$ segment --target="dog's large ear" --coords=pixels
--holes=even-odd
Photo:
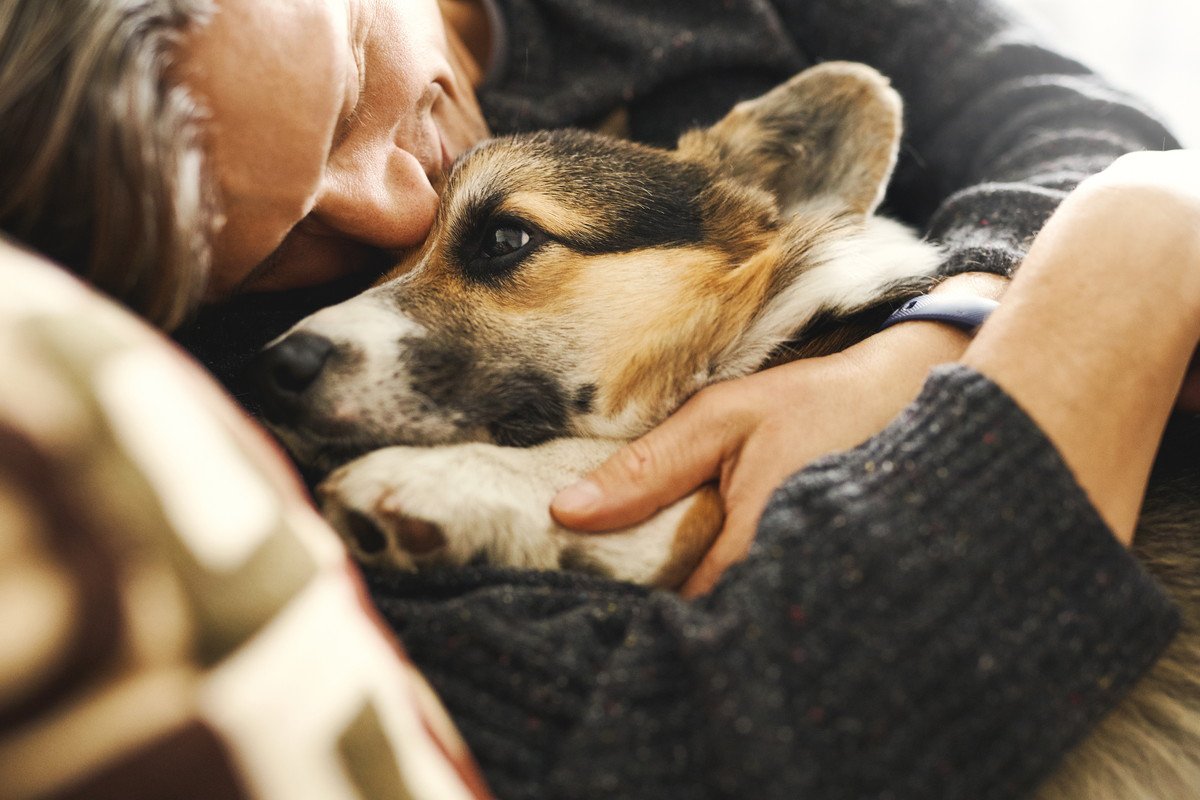
[[[716,165],[732,179],[765,189],[776,196],[781,213],[787,215],[800,205],[819,198],[840,199],[854,211],[866,215],[874,211],[882,198],[897,156],[901,129],[901,99],[881,74],[866,65],[848,62],[827,62],[806,70],[759,98],[738,104],[726,117],[711,128],[689,132],[679,140],[679,155]]]

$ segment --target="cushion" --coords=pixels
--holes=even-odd
[[[285,800],[389,797],[453,800],[490,797],[458,734],[433,693],[374,614],[340,541],[315,513],[291,467],[261,430],[188,357],[162,336],[50,263],[0,240],[0,680],[0,785],[6,798],[257,798]]]

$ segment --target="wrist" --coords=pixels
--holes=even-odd
[[[890,384],[904,388],[905,393],[915,397],[930,369],[939,364],[956,361],[961,358],[972,340],[972,334],[953,325],[935,321],[913,320],[887,328],[851,349],[858,350],[862,365],[876,374],[885,376]]]
[[[881,352],[886,351],[894,357],[910,352],[914,361],[937,363],[959,359],[972,339],[972,333],[956,326],[936,321],[918,320],[896,325],[871,337]]]
[[[1134,202],[1131,194],[1101,184],[1070,196],[1041,231],[1015,278],[1005,303],[964,354],[963,362],[997,382],[1052,440],[1105,521],[1123,542],[1129,542],[1158,441],[1200,334],[1200,271],[1186,230],[1151,203]]]
[[[956,360],[963,354],[972,337],[972,333],[951,322],[915,318],[893,324],[867,340],[871,348],[910,360],[915,364],[933,364]],[[940,298],[955,297],[999,301],[1010,282],[1008,278],[989,273],[972,272],[953,275],[942,280],[926,294]]]
[[[910,319],[884,329],[847,351],[859,367],[876,376],[883,376],[885,385],[903,395],[905,401],[915,398],[933,366],[960,360],[972,340],[973,333],[953,324],[936,320]],[[943,280],[927,294],[943,297],[958,296],[996,300],[1002,296],[1009,283],[1007,278],[988,273],[962,273]]]
[[[927,293],[931,295],[966,295],[980,297],[985,299],[1000,300],[1011,281],[1006,277],[990,273],[970,272],[953,275],[942,280]]]

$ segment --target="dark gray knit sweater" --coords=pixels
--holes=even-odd
[[[478,570],[413,579],[381,574],[368,576],[378,605],[441,695],[500,798],[1007,798],[1023,796],[1122,694],[1169,640],[1178,623],[1171,604],[1105,527],[1041,432],[996,386],[962,366],[937,370],[918,400],[888,430],[854,451],[825,459],[791,478],[768,505],[749,559],[730,570],[711,596],[690,604],[669,593],[582,577]]]
[[[1168,641],[1177,623],[1170,604],[1108,532],[1042,434],[994,385],[963,368],[939,371],[906,415],[867,445],[803,470],[775,495],[761,523],[755,550],[708,598],[690,605],[669,594],[579,576],[480,569],[419,578],[371,575],[371,587],[382,610],[443,698],[500,798],[1004,798],[1024,795],[1118,698]],[[737,100],[759,94],[807,65],[832,58],[866,61],[890,76],[907,103],[907,136],[886,209],[947,243],[946,271],[1010,271],[1063,192],[1125,151],[1174,145],[1156,121],[1077,65],[1038,46],[984,2],[953,0],[496,0],[498,55],[480,100],[496,132],[591,123],[624,106],[635,138],[669,144],[685,127],[713,122]],[[237,390],[236,368],[254,347],[336,292],[326,290],[252,299],[211,311],[181,338]]]

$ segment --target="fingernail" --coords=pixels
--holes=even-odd
[[[603,496],[600,487],[590,480],[585,479],[563,489],[554,497],[552,504],[557,510],[573,513],[585,513],[599,504]]]

